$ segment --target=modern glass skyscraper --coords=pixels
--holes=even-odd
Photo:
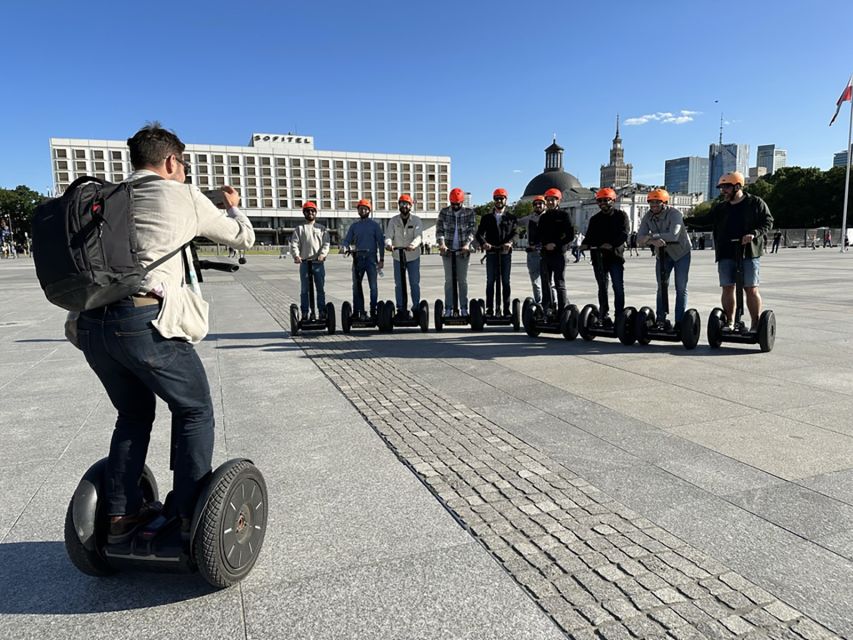
[[[709,175],[707,195],[710,200],[718,195],[717,184],[723,174],[734,171],[738,171],[746,177],[748,172],[749,145],[731,143],[727,144],[710,144],[709,149]]]
[[[766,175],[772,174],[777,170],[787,165],[787,151],[782,149],[777,149],[775,145],[759,145],[757,148],[757,159],[756,166],[766,168]]]
[[[708,199],[708,174],[709,162],[708,158],[693,156],[666,160],[665,165],[665,188],[672,193],[699,193],[703,194],[702,200]]]
[[[842,167],[846,167],[848,159],[848,151],[840,151],[842,152],[835,153],[833,159],[833,167],[841,166]],[[850,147],[853,149],[853,146]]]

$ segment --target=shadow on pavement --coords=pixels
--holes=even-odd
[[[56,541],[0,543],[0,582],[4,585],[3,596],[0,600],[0,614],[41,614],[45,615],[93,613],[140,609],[198,598],[216,592],[200,576],[187,574],[123,573],[104,578],[91,577],[81,573],[72,565],[66,554],[64,543]]]

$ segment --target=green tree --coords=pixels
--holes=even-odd
[[[708,213],[712,207],[714,201],[705,201],[695,206],[686,217],[688,218],[701,216]]]
[[[45,196],[23,185],[20,185],[14,189],[0,189],[0,217],[10,225],[17,243],[23,243],[25,233],[31,236],[32,218],[36,207],[45,200]]]

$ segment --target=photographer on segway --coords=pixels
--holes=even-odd
[[[626,212],[613,207],[617,193],[611,188],[601,188],[595,195],[600,211],[591,217],[582,247],[590,247],[591,258],[598,289],[599,306],[602,325],[608,328],[614,326],[614,321],[609,317],[608,280],[612,281],[614,295],[615,319],[620,319],[624,310],[624,252],[630,231],[630,223]]]
[[[688,218],[685,222],[690,229],[713,231],[715,257],[718,267],[719,282],[722,288],[721,303],[728,323],[722,330],[732,332],[735,313],[736,264],[737,251],[743,251],[743,285],[746,296],[746,304],[751,317],[750,331],[756,331],[762,310],[762,302],[759,291],[760,271],[760,257],[763,252],[763,238],[773,226],[773,218],[767,205],[761,198],[744,192],[744,176],[738,172],[730,172],[721,176],[717,185],[721,192],[722,201],[717,203],[706,216]]]
[[[413,200],[410,194],[403,194],[399,197],[398,204],[399,214],[391,218],[386,229],[385,247],[392,252],[394,269],[396,308],[398,313],[405,316],[408,310],[403,307],[403,300],[404,296],[401,271],[403,267],[400,262],[399,249],[405,249],[405,268],[411,294],[410,302],[413,315],[417,314],[417,308],[420,301],[420,248],[422,244],[422,236],[423,228],[421,219],[411,214]]]
[[[497,188],[493,194],[494,207],[492,211],[482,216],[476,235],[479,244],[486,252],[486,269],[487,273],[486,294],[486,316],[493,316],[495,308],[500,316],[501,307],[504,316],[510,316],[510,277],[513,242],[517,233],[517,218],[507,210],[508,193],[504,188]],[[501,279],[500,289],[503,300],[495,300],[495,282],[499,275]]]
[[[665,189],[654,189],[647,195],[649,210],[643,217],[638,232],[638,243],[639,247],[654,246],[658,252],[663,251],[664,282],[668,281],[670,273],[675,270],[676,301],[675,308],[675,325],[679,324],[687,307],[688,294],[687,290],[692,248],[690,238],[681,213],[678,209],[668,206],[669,194]],[[657,328],[666,329],[666,317],[664,300],[668,293],[662,286],[660,268],[655,268],[658,286],[656,308]]]
[[[200,483],[211,471],[214,436],[214,410],[204,366],[193,346],[208,333],[207,304],[201,299],[187,244],[198,235],[240,250],[250,248],[256,238],[250,221],[238,208],[239,194],[229,186],[222,187],[228,212],[219,209],[196,187],[187,183],[189,164],[182,159],[185,146],[178,137],[155,122],[142,128],[127,142],[134,171],[127,182],[148,178],[133,189],[132,211],[137,232],[139,263],[144,267],[171,253],[175,253],[148,273],[137,293],[108,305],[81,312],[76,324],[78,343],[88,363],[102,383],[118,415],[112,436],[105,478],[106,513],[110,518],[108,542],[119,542],[132,536],[140,526],[159,527],[173,518],[181,518],[182,531],[188,531]],[[140,484],[155,416],[156,395],[168,404],[172,417],[174,487],[161,514],[158,504],[144,504]]]
[[[317,208],[315,203],[308,201],[303,204],[302,211],[306,222],[296,227],[293,232],[290,239],[290,250],[295,264],[299,265],[300,282],[301,286],[300,297],[300,306],[303,319],[309,316],[309,291],[308,262],[312,262],[313,278],[316,291],[316,305],[321,320],[325,320],[326,312],[325,290],[324,286],[325,276],[325,261],[330,249],[330,236],[325,226],[316,222]]]

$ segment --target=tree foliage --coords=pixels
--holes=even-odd
[[[31,236],[31,222],[36,207],[45,199],[43,195],[23,185],[20,185],[14,189],[0,189],[0,217],[10,223],[16,242],[23,243],[25,233]]]

